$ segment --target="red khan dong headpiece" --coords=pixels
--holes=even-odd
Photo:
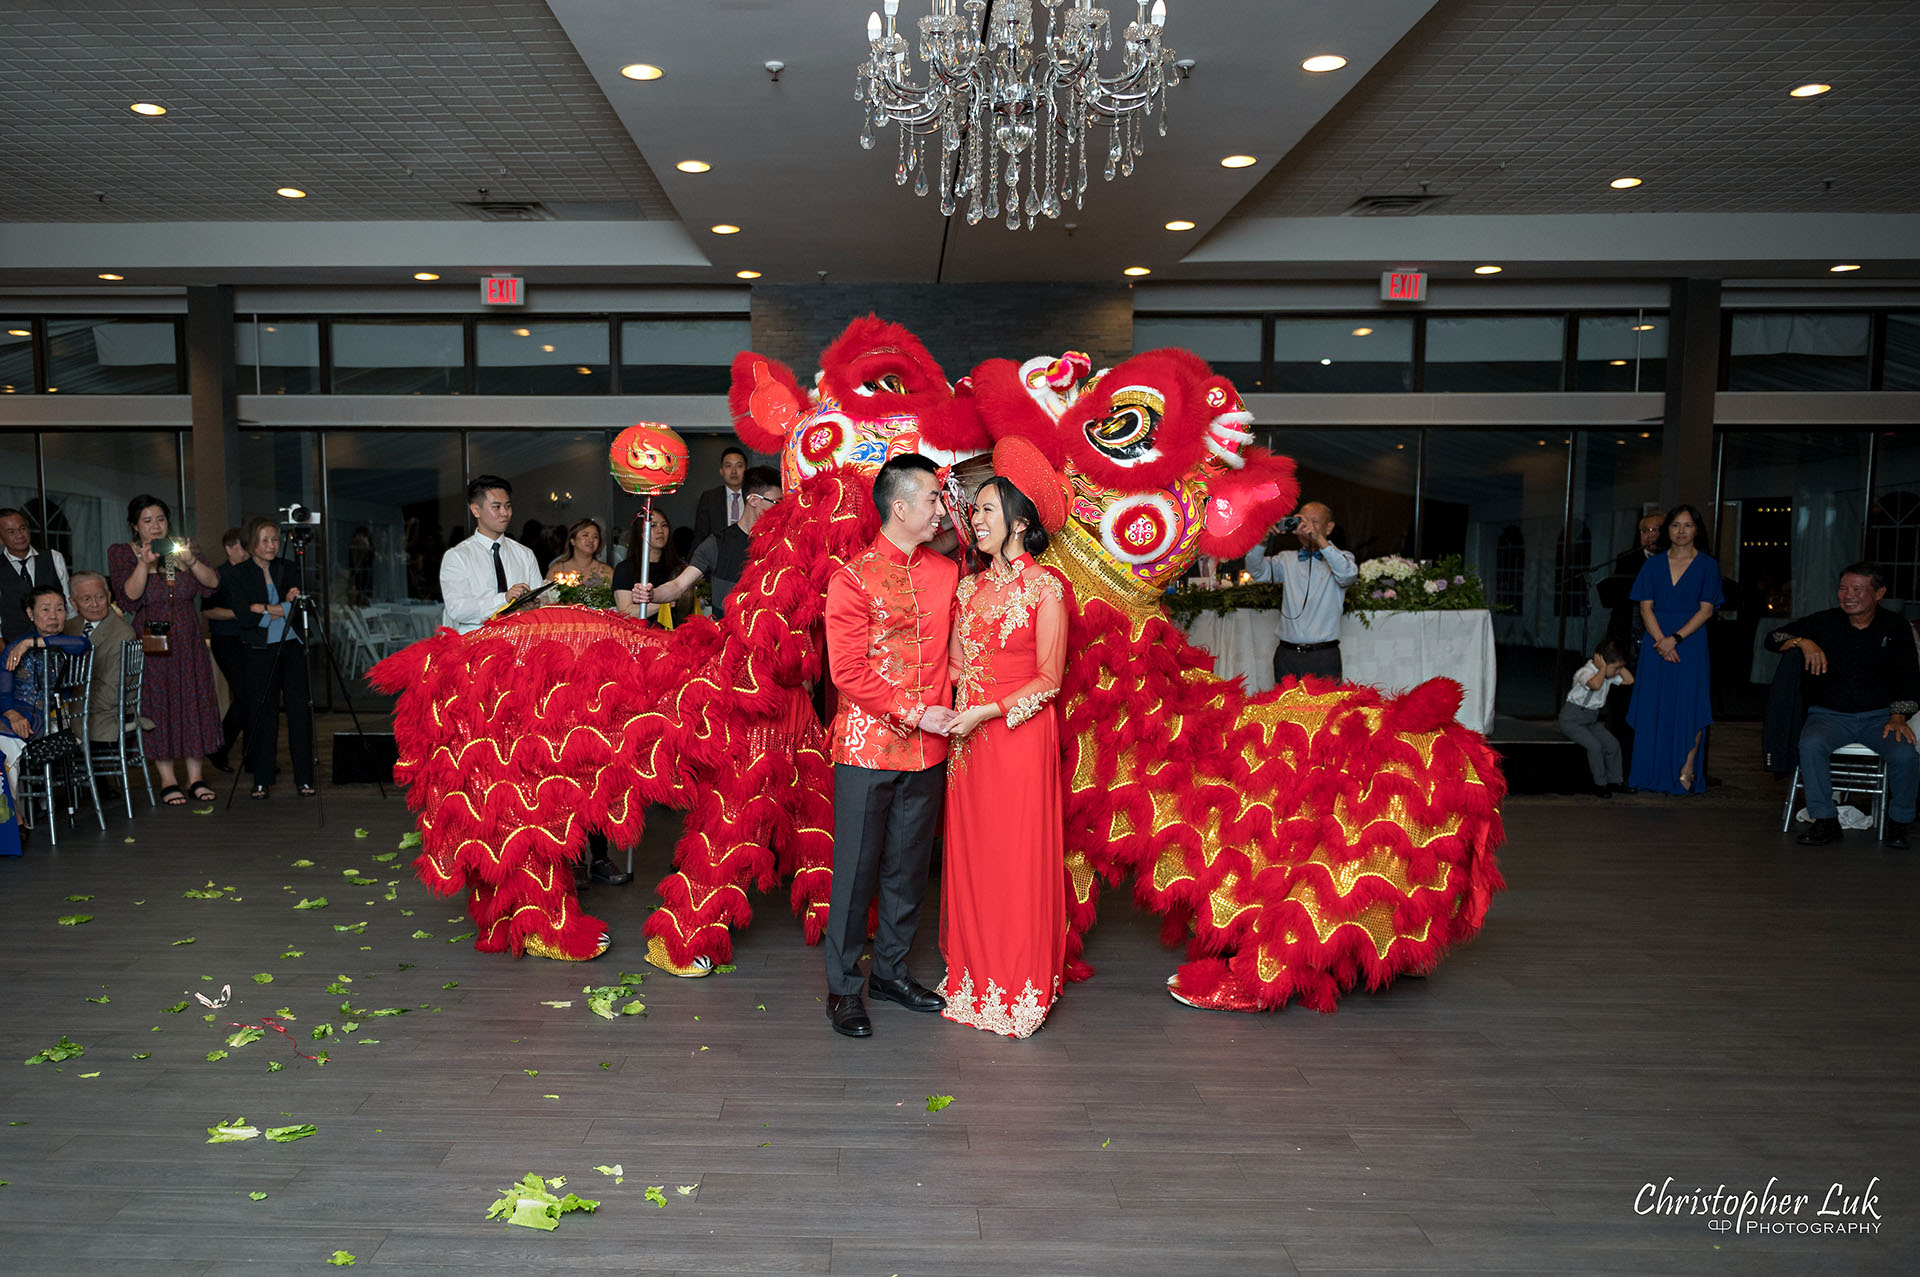
[[[996,442],[992,455],[994,475],[1008,480],[1034,504],[1042,526],[1049,535],[1058,533],[1064,525],[1067,515],[1067,504],[1062,478],[1036,446],[1024,437],[1011,436]]]

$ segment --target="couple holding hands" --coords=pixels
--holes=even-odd
[[[940,531],[942,505],[935,465],[919,454],[894,457],[875,476],[874,497],[883,525],[871,548],[835,572],[827,592],[825,623],[829,669],[840,703],[829,729],[835,776],[834,876],[825,947],[831,1026],[849,1037],[871,1035],[858,963],[865,949],[870,911],[878,905],[869,996],[1019,1039],[1037,1031],[1060,992],[1066,935],[1057,713],[1053,705],[1064,667],[1068,621],[1063,578],[1034,561],[1065,521],[1065,498],[1046,458],[1026,440],[1008,438],[994,449],[994,472],[977,494],[970,532],[991,566],[962,580],[956,562],[927,548]],[[947,971],[937,993],[912,980],[906,962],[918,923],[936,829],[945,830],[940,944]]]

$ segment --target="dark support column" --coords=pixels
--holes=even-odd
[[[1704,507],[1712,503],[1714,488],[1713,442],[1715,403],[1721,360],[1721,283],[1717,280],[1674,279],[1671,284],[1663,456],[1660,497],[1664,509],[1686,501]]]
[[[196,536],[203,554],[218,555],[218,545],[209,545],[231,524],[238,512],[238,431],[233,293],[231,286],[189,286],[186,336],[188,376],[192,418],[191,463],[196,509],[183,523]]]

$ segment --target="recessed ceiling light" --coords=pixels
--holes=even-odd
[[[513,335],[524,337],[531,337],[531,329],[523,327],[513,330]]]
[[[413,278],[418,281],[429,282],[437,280],[441,277],[437,273],[422,271],[414,273]]]
[[[1123,270],[1124,275],[1132,277],[1139,277],[1147,275],[1151,273],[1150,268],[1142,266],[1131,266]]]
[[[1837,264],[1829,268],[1831,273],[1842,273],[1854,271],[1861,269],[1860,265],[1856,264]]]
[[[736,272],[736,277],[745,280],[750,280],[760,278],[762,273],[756,270],[744,269]]]
[[[276,188],[276,194],[286,199],[301,199],[306,198],[307,193],[299,188],[287,187]]]
[[[1310,57],[1301,63],[1302,69],[1314,73],[1322,73],[1337,70],[1347,65],[1348,59],[1340,55],[1324,54]]]
[[[1224,157],[1220,162],[1222,167],[1233,169],[1249,167],[1257,163],[1256,157],[1249,155],[1237,154]]]
[[[1370,327],[1363,326],[1352,330],[1352,335],[1361,337],[1371,335],[1374,330]]]
[[[592,369],[587,366],[576,366],[576,372],[581,375],[591,375]]]
[[[1613,189],[1628,189],[1642,185],[1642,179],[1635,177],[1621,177],[1612,180],[1609,184]]]
[[[1474,273],[1480,275],[1491,275],[1501,273],[1503,268],[1498,265],[1487,264],[1475,267]]]
[[[264,325],[264,331],[268,333],[273,333],[277,332],[277,327],[274,325]]]
[[[634,63],[620,67],[620,74],[627,78],[639,81],[648,81],[660,79],[664,74],[662,69],[654,65],[643,63]]]
[[[1805,83],[1790,90],[1790,96],[1798,98],[1808,98],[1818,96],[1831,91],[1832,85],[1821,83]]]
[[[1180,219],[1165,222],[1165,230],[1180,232],[1195,229],[1195,223],[1189,220]]]
[[[546,344],[541,346],[542,352],[551,353],[555,351],[555,346],[550,344]]]
[[[98,279],[109,281],[120,281],[125,278],[123,275],[114,273],[99,273]]]
[[[1624,359],[1615,359],[1609,361],[1610,366],[1626,366],[1628,361]]]
[[[1651,439],[1651,432],[1641,432],[1640,437],[1643,439]]]
[[[1323,358],[1319,361],[1322,366],[1330,366],[1333,361],[1329,358]]]
[[[710,229],[712,233],[719,235],[730,235],[740,233],[740,227],[730,224],[723,223],[714,225]]]
[[[1631,330],[1637,332],[1652,331],[1656,325],[1649,323],[1643,323],[1632,326]]]
[[[22,337],[31,336],[30,330],[24,329],[11,329],[7,331],[9,336]]]
[[[130,110],[144,116],[159,116],[167,113],[167,108],[153,103],[139,102],[130,104]]]
[[[676,163],[675,168],[682,172],[693,174],[708,172],[712,166],[708,163],[698,160],[684,160]]]

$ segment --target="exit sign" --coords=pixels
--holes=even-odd
[[[1426,299],[1427,276],[1424,272],[1408,271],[1404,272],[1384,272],[1381,276],[1380,298],[1387,301],[1420,302]]]
[[[511,276],[491,276],[482,279],[482,304],[493,306],[519,306],[525,303],[524,278]]]

